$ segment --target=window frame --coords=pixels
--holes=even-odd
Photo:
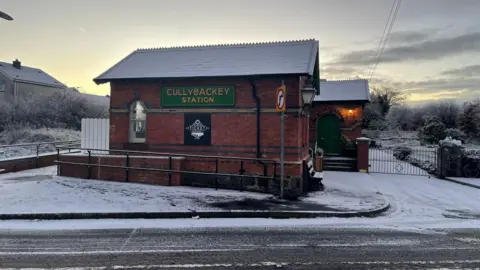
[[[6,97],[6,91],[7,85],[5,80],[0,80],[0,99],[1,101],[5,101]]]
[[[129,122],[129,142],[132,143],[144,143],[146,142],[147,132],[147,108],[144,102],[140,100],[135,100],[130,104],[128,116]],[[141,133],[136,131],[134,128],[137,124],[138,123],[143,123],[143,134],[145,134],[141,137],[138,137],[138,134]],[[144,120],[139,119],[136,117],[137,113],[137,104],[140,105],[143,111],[142,112],[144,115]]]

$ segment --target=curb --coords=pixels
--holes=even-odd
[[[441,179],[443,180],[459,184],[466,186],[468,186],[473,188],[480,189],[480,186],[464,182],[456,180],[446,177],[447,178]]]
[[[169,219],[192,218],[260,218],[286,219],[297,218],[339,217],[341,218],[360,217],[374,217],[386,211],[390,208],[390,203],[388,202],[383,206],[373,210],[348,212],[306,211],[220,211],[190,212],[129,212],[117,213],[113,212],[109,213],[45,213],[19,214],[0,214],[0,220],[45,220],[90,219]]]

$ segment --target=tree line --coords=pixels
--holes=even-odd
[[[447,137],[464,141],[480,139],[480,100],[478,99],[462,104],[457,103],[452,100],[443,100],[419,106],[410,106],[406,104],[407,94],[389,87],[381,87],[379,88],[372,88],[371,95],[371,102],[365,106],[362,125],[364,129],[381,131],[388,130],[417,131],[420,139],[428,143],[435,143]]]

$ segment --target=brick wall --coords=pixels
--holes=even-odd
[[[177,153],[250,157],[256,157],[256,122],[255,103],[252,97],[252,87],[249,80],[244,78],[221,78],[219,79],[199,79],[168,81],[124,81],[111,83],[110,143],[111,148],[120,149],[127,149],[146,150]],[[261,99],[260,134],[261,158],[280,159],[280,121],[279,114],[275,112],[275,91],[283,79],[287,89],[287,109],[285,123],[285,161],[299,161],[308,156],[308,134],[307,130],[308,118],[296,116],[301,103],[300,88],[301,79],[297,76],[286,76],[282,77],[263,77],[255,80],[257,95]],[[160,89],[165,86],[187,85],[236,85],[235,108],[207,108],[197,109],[191,108],[183,109],[161,108],[160,103],[161,96]],[[212,112],[212,123],[211,146],[183,146],[184,138],[183,112]],[[130,103],[136,99],[143,100],[147,107],[147,136],[145,144],[132,144],[128,142],[129,115],[128,110]]]
[[[313,105],[315,106],[311,109],[310,116],[309,135],[310,143],[315,143],[317,136],[317,122],[323,115],[330,114],[334,114],[338,116],[341,120],[341,133],[349,138],[354,141],[356,138],[361,137],[361,125],[363,113],[363,106],[360,104],[354,104],[344,103],[339,102],[339,103],[332,104],[318,103]]]
[[[56,160],[57,156],[55,153],[50,155],[40,155],[38,161],[36,157],[20,158],[0,161],[0,169],[5,169],[4,173],[11,172],[15,172],[19,171],[32,169],[44,167],[50,166],[54,165],[54,161]]]

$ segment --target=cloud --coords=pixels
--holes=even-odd
[[[446,75],[471,77],[480,76],[480,65],[469,65],[471,66],[466,66],[461,68],[453,69],[451,69],[441,72],[442,75]]]
[[[438,60],[447,56],[452,56],[470,52],[478,52],[480,49],[480,32],[479,32],[460,35],[455,37],[451,37],[425,41],[406,45],[396,45],[386,48],[381,56],[380,62],[384,63],[391,63],[411,61],[434,60]],[[360,66],[365,66],[370,65],[376,62],[376,49],[369,49],[367,50],[359,50],[344,54],[337,58],[334,62],[339,65]],[[416,35],[410,34],[410,39],[420,38],[421,34]],[[399,34],[404,37],[409,35]]]
[[[394,32],[390,34],[389,41],[388,39],[389,44],[397,44],[412,43],[424,41],[428,39],[432,34],[431,32],[423,31],[425,32],[405,31],[400,31],[398,32]]]
[[[347,66],[327,65],[326,67],[322,68],[320,72],[326,74],[330,76],[333,75],[333,76],[338,75],[355,75],[360,73],[361,72],[357,69],[352,67]]]
[[[442,78],[428,79],[416,81],[400,81],[387,77],[381,77],[370,80],[370,88],[377,87],[390,87],[400,91],[408,95],[409,102],[422,102],[431,100],[450,99],[456,98],[462,101],[467,101],[480,97],[480,78],[464,78],[458,77]]]

